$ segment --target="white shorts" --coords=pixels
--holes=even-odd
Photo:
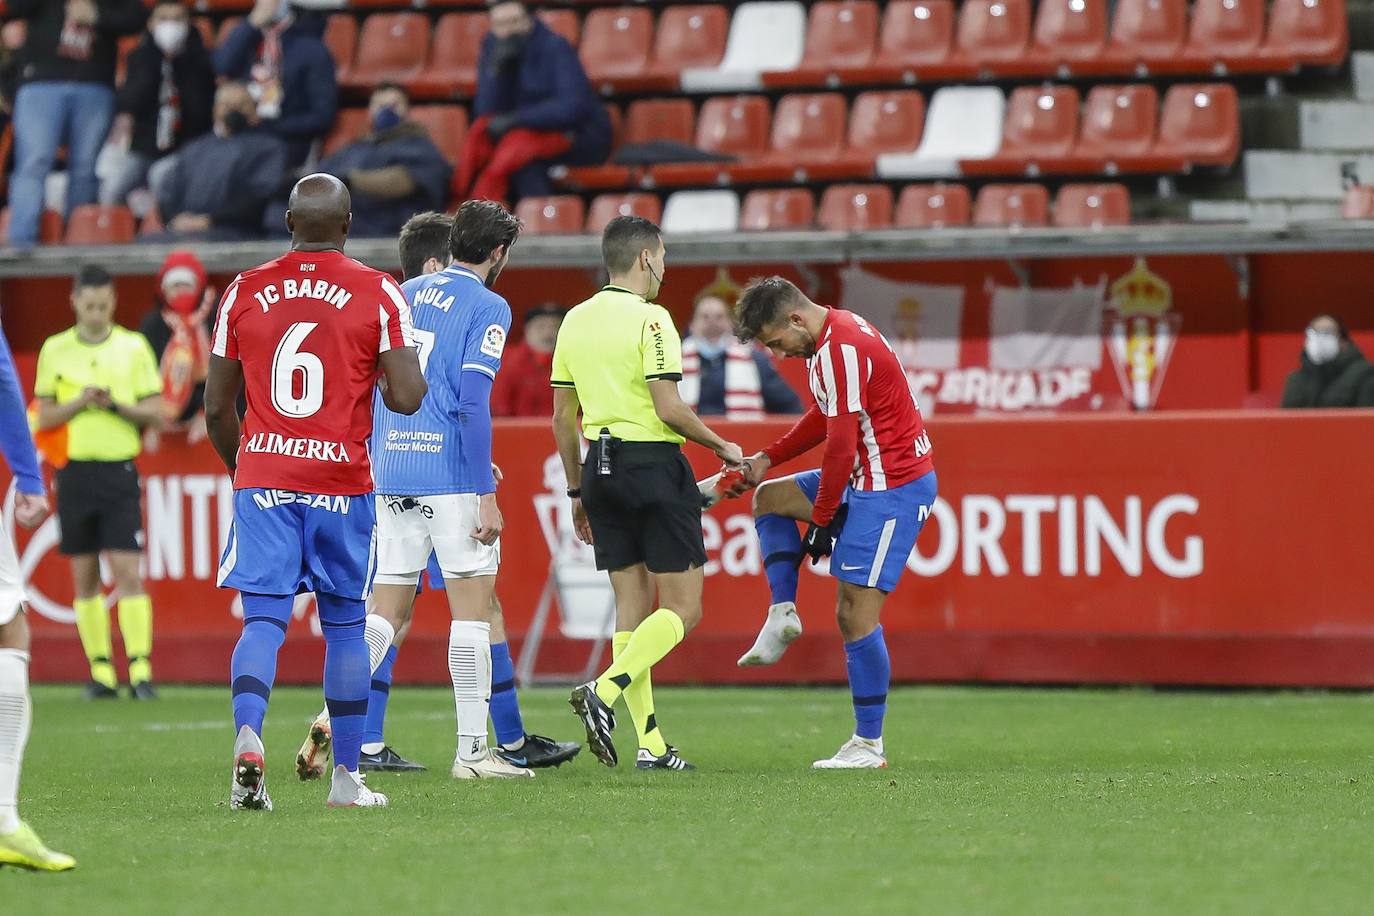
[[[418,497],[376,496],[377,532],[377,571],[374,582],[380,585],[416,585],[433,551],[445,579],[496,575],[500,558],[500,544],[484,545],[470,535],[478,528],[479,496],[475,494],[444,494]]]
[[[8,624],[16,618],[23,602],[27,600],[20,574],[20,570],[14,543],[10,537],[0,531],[0,625]]]

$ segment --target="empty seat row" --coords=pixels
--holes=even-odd
[[[76,207],[64,225],[62,215],[54,210],[44,210],[40,219],[39,242],[46,245],[68,244],[81,245],[122,244],[133,241],[138,231],[137,219],[127,207],[89,204]],[[0,214],[0,238],[8,238],[9,209],[5,208]]]
[[[818,205],[810,191],[804,189],[754,190],[741,200],[732,190],[675,191],[664,206],[656,195],[641,192],[599,195],[587,208],[580,197],[572,195],[524,199],[516,209],[530,235],[600,233],[615,216],[635,215],[653,219],[669,233],[798,230],[820,229],[847,232],[895,228],[922,229],[964,226],[1014,227],[1059,226],[1091,229],[1130,223],[1130,194],[1121,184],[1073,184],[1062,186],[1051,209],[1048,190],[1040,184],[985,185],[974,200],[963,184],[908,184],[895,200],[891,188],[882,184],[841,184],[825,189]]]

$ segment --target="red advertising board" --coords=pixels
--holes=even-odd
[[[1374,565],[1368,561],[1374,477],[1351,464],[1374,440],[1374,412],[1216,413],[1178,413],[1005,418],[940,417],[931,423],[941,498],[883,615],[896,679],[1233,684],[1374,685]],[[147,577],[155,608],[155,667],[162,681],[224,680],[238,624],[232,595],[213,582],[230,509],[230,485],[210,448],[170,438],[139,462],[145,480]],[[807,632],[775,668],[739,669],[734,660],[751,644],[768,598],[747,500],[726,501],[702,518],[708,553],[705,622],[654,674],[659,680],[719,682],[831,682],[844,678],[844,661],[832,616],[835,583],[820,570],[805,569],[799,602]],[[546,422],[510,421],[498,424],[494,453],[506,476],[499,494],[507,524],[498,590],[518,653],[557,559],[562,570],[586,570],[568,526],[562,476]],[[32,585],[37,679],[83,679],[84,664],[71,622],[71,588],[51,521],[34,533],[18,531],[21,564]],[[421,596],[413,632],[396,672],[400,681],[443,682],[446,614],[438,595]],[[282,682],[316,681],[323,650],[311,602],[303,598],[279,668]],[[590,643],[563,635],[555,611],[540,656],[540,670],[577,670],[585,660]],[[786,429],[783,421],[722,424],[750,452]],[[709,454],[688,452],[701,477],[713,470]],[[4,528],[14,531],[7,501]]]

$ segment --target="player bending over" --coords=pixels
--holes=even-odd
[[[830,571],[838,579],[837,618],[843,639],[856,723],[855,733],[833,757],[813,763],[819,769],[887,767],[881,735],[891,668],[879,618],[886,595],[896,587],[937,491],[929,438],[901,363],[887,341],[858,314],[815,304],[784,278],[772,277],[751,283],[737,306],[736,329],[740,340],[757,340],[777,356],[807,358],[809,385],[816,402],[788,433],[746,461],[744,485],[757,485],[770,470],[825,442],[822,468],[765,484],[756,495],[756,524],[773,602],[760,639],[739,664],[770,664],[802,630],[795,606],[798,567],[805,556],[815,562],[831,554]],[[796,521],[810,522],[805,537],[800,536]]]
[[[245,627],[230,662],[236,736],[230,807],[272,810],[264,779],[264,750],[260,738],[276,667],[297,592],[314,591],[326,645],[323,687],[333,726],[335,762],[328,802],[331,807],[385,806],[387,797],[368,789],[357,771],[369,690],[368,651],[364,638],[365,600],[375,564],[373,487],[368,449],[378,367],[384,376],[383,398],[389,409],[410,415],[419,409],[427,389],[413,341],[409,306],[396,281],[343,255],[351,218],[349,190],[333,176],[314,174],[299,180],[291,194],[286,220],[293,242],[289,254],[241,274],[227,289],[219,306],[205,395],[206,431],[234,481],[234,516],[217,583],[241,592]],[[246,381],[247,411],[241,427],[234,404]]]
[[[404,758],[384,743],[384,730],[392,673],[398,650],[408,633],[417,589],[382,586],[375,590],[365,629],[371,663],[371,688],[360,765],[362,771],[421,771],[425,768]],[[498,743],[493,753],[513,766],[534,768],[560,765],[581,751],[577,743],[561,743],[525,732],[515,692],[514,669],[506,638],[500,606],[493,592],[487,619],[490,625],[491,681],[489,703]],[[454,220],[445,214],[425,213],[411,218],[401,230],[399,245],[402,268],[407,281],[439,273],[454,264],[449,242]],[[327,709],[315,720],[297,758],[297,773],[303,780],[321,776],[328,759],[330,728]],[[375,410],[373,453],[377,455],[378,484],[399,462],[394,449],[388,451],[386,434],[391,422],[390,414],[379,406]],[[456,442],[462,442],[463,423],[453,415],[431,416],[426,409],[416,420],[441,425]],[[462,341],[445,336],[447,347],[440,356],[431,352],[429,365],[436,368],[451,359],[463,360]],[[428,557],[430,587],[444,588],[444,575],[433,552]],[[438,405],[438,389],[454,370],[441,374],[427,368],[433,382],[431,403]],[[474,399],[489,381],[485,376],[474,379],[463,391]],[[419,285],[407,282],[402,290],[412,299]],[[429,320],[416,327],[424,341]],[[474,402],[465,412],[478,413],[481,407]],[[499,471],[492,465],[493,481],[499,483]],[[469,207],[468,220],[481,211]],[[488,285],[495,282],[496,273],[488,273]],[[457,321],[459,310],[450,309]],[[460,537],[469,539],[467,530]]]

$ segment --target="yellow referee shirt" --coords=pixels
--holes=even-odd
[[[595,440],[604,427],[616,438],[628,441],[681,443],[685,440],[657,417],[647,381],[658,380],[679,381],[682,375],[680,338],[666,309],[624,289],[609,286],[569,311],[560,328],[552,362],[551,383],[554,387],[575,388],[583,413],[583,432],[588,440]]]
[[[149,343],[142,334],[115,325],[104,341],[94,345],[82,340],[74,327],[47,339],[39,354],[34,392],[37,397],[50,398],[60,405],[77,399],[86,387],[107,388],[114,402],[127,405],[161,393],[162,383],[156,359]],[[74,461],[128,461],[141,452],[141,437],[138,425],[111,411],[93,407],[76,414],[68,423],[68,458]]]

